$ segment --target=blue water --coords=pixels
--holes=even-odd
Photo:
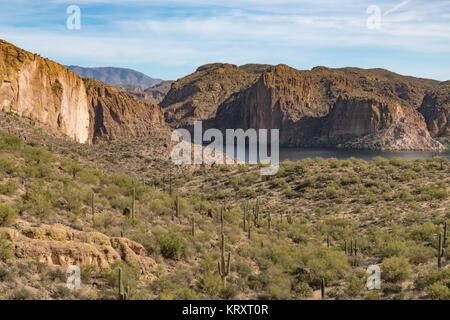
[[[391,159],[397,157],[405,159],[409,161],[421,158],[431,158],[437,155],[433,152],[417,151],[379,151],[357,150],[332,149],[322,148],[289,148],[281,147],[279,153],[279,161],[289,160],[294,162],[303,159],[320,157],[324,159],[335,158],[341,160],[345,160],[353,157],[354,158],[361,159],[371,162],[375,157],[379,156],[387,159]],[[445,157],[450,160],[450,152],[447,151],[438,155]],[[248,145],[246,149],[245,161],[248,162],[248,154],[249,150]],[[235,146],[235,154],[230,156],[236,156],[236,152],[237,146]],[[228,153],[224,145],[224,151]]]

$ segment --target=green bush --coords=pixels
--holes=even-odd
[[[181,234],[175,231],[171,230],[167,231],[159,230],[155,232],[155,234],[161,253],[165,258],[170,259],[178,260],[182,258],[186,258],[188,255],[188,245],[186,241]]]
[[[18,187],[16,182],[11,180],[7,182],[0,184],[0,194],[7,195],[14,195],[16,192]]]
[[[440,282],[436,282],[429,287],[428,292],[430,296],[433,300],[449,300],[450,298],[450,290],[447,286]]]
[[[395,283],[401,281],[408,279],[411,275],[411,266],[406,258],[402,257],[392,257],[388,258],[385,258],[382,263],[382,278],[387,281]]]
[[[13,257],[12,248],[12,244],[6,236],[5,234],[1,233],[0,234],[0,261],[4,261],[3,262]]]
[[[10,205],[6,204],[0,204],[0,226],[9,226],[14,223],[17,216],[16,209]]]

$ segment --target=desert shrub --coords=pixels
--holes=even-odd
[[[434,257],[435,253],[435,249],[421,245],[419,245],[411,244],[406,247],[403,254],[411,263],[416,264],[425,263]]]
[[[0,204],[0,226],[9,226],[14,223],[14,222],[17,216],[16,209],[16,208],[8,204]]]
[[[27,191],[21,198],[21,211],[28,211],[36,215],[41,218],[47,218],[50,214],[51,210],[55,207],[55,198],[53,193],[48,188],[44,189],[42,185],[38,184],[34,184],[29,187]]]
[[[54,158],[54,157],[51,153],[46,150],[42,148],[28,147],[28,146],[24,148],[23,155],[26,162],[30,164],[47,164],[51,162]]]
[[[415,289],[418,290],[424,290],[425,288],[430,286],[437,282],[442,282],[446,281],[448,286],[449,284],[450,286],[450,269],[428,269],[430,270],[425,270],[420,273],[414,282]]]
[[[428,292],[430,296],[433,300],[449,300],[450,298],[450,290],[447,286],[440,282],[436,282],[428,288]]]
[[[94,264],[85,264],[80,267],[81,275],[81,281],[84,283],[89,281],[96,277],[100,274],[100,270],[98,266]]]
[[[292,290],[295,294],[297,298],[306,298],[312,295],[313,291],[313,289],[305,282],[298,281],[292,286]]]
[[[433,224],[433,223],[429,221],[423,224],[413,226],[410,230],[410,238],[417,241],[434,241],[436,237],[438,227]]]
[[[344,290],[345,294],[351,297],[354,297],[360,294],[363,290],[365,286],[367,277],[367,273],[363,270],[360,269],[354,272],[353,272],[346,278],[346,282]]]
[[[215,297],[219,295],[222,285],[221,278],[216,274],[208,272],[208,273],[203,274],[203,276],[199,279],[198,284],[198,288],[204,293],[211,297]]]
[[[182,258],[187,258],[189,249],[186,241],[181,234],[177,232],[172,230],[166,231],[160,230],[155,231],[155,236],[160,249],[161,254],[167,259],[171,259],[178,260]]]
[[[102,174],[98,171],[93,169],[85,169],[80,172],[79,177],[80,181],[86,184],[93,185],[98,185],[100,182],[99,176]]]
[[[411,266],[408,261],[405,257],[397,257],[392,257],[383,259],[382,266],[382,276],[384,280],[391,282],[396,282],[405,280],[409,278],[411,274]]]
[[[17,162],[13,159],[6,155],[1,155],[0,158],[0,172],[2,172],[10,175],[14,173],[18,170]]]
[[[18,187],[16,182],[12,180],[11,180],[4,183],[0,184],[0,194],[7,195],[11,195],[15,194]]]
[[[5,261],[13,257],[12,248],[12,243],[11,243],[6,235],[2,233],[0,233],[0,261]]]
[[[8,153],[20,150],[23,146],[23,144],[22,140],[18,137],[9,134],[4,132],[0,132],[0,151],[3,152],[8,152]]]
[[[343,252],[339,251],[335,251],[330,249],[324,248],[314,248],[308,252],[306,257],[305,257],[307,261],[306,264],[312,271],[312,279],[313,283],[317,285],[323,278],[327,281],[331,281],[335,280],[340,279],[345,276],[349,268],[347,256]]]
[[[16,290],[11,294],[10,299],[15,300],[33,300],[36,298],[34,294],[28,289],[24,287],[21,288]]]

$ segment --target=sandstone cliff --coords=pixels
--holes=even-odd
[[[0,39],[0,105],[2,110],[33,118],[48,124],[54,128],[62,131],[74,140],[83,143],[88,142],[89,132],[89,106],[83,81],[71,71],[56,63],[20,49]]]
[[[159,106],[138,101],[135,97],[122,93],[111,87],[95,80],[83,80],[72,72],[61,65],[18,48],[11,44],[0,40],[0,105],[2,110],[15,113],[41,121],[64,133],[74,140],[81,143],[90,143],[99,140],[112,140],[122,138],[142,137],[148,134],[154,124],[160,125],[164,124],[163,114]]]
[[[153,124],[164,125],[164,114],[159,106],[143,102],[130,95],[123,93],[112,87],[92,79],[85,79],[89,104],[91,107],[91,122],[89,139],[93,141],[104,140],[115,140],[121,138],[143,137],[149,135]]]

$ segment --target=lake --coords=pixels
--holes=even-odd
[[[341,160],[352,158],[362,159],[370,162],[375,157],[379,156],[390,159],[397,157],[405,159],[409,161],[421,158],[432,158],[436,154],[431,151],[427,152],[423,151],[380,151],[358,150],[333,149],[325,148],[292,148],[280,147],[279,158],[280,162],[287,159],[294,162],[303,159],[320,157],[325,159],[334,158]],[[450,150],[440,154],[440,155],[450,160]],[[248,147],[247,145],[245,159],[248,163]],[[224,146],[224,150],[226,153],[226,146]],[[235,156],[237,147],[235,145]]]

